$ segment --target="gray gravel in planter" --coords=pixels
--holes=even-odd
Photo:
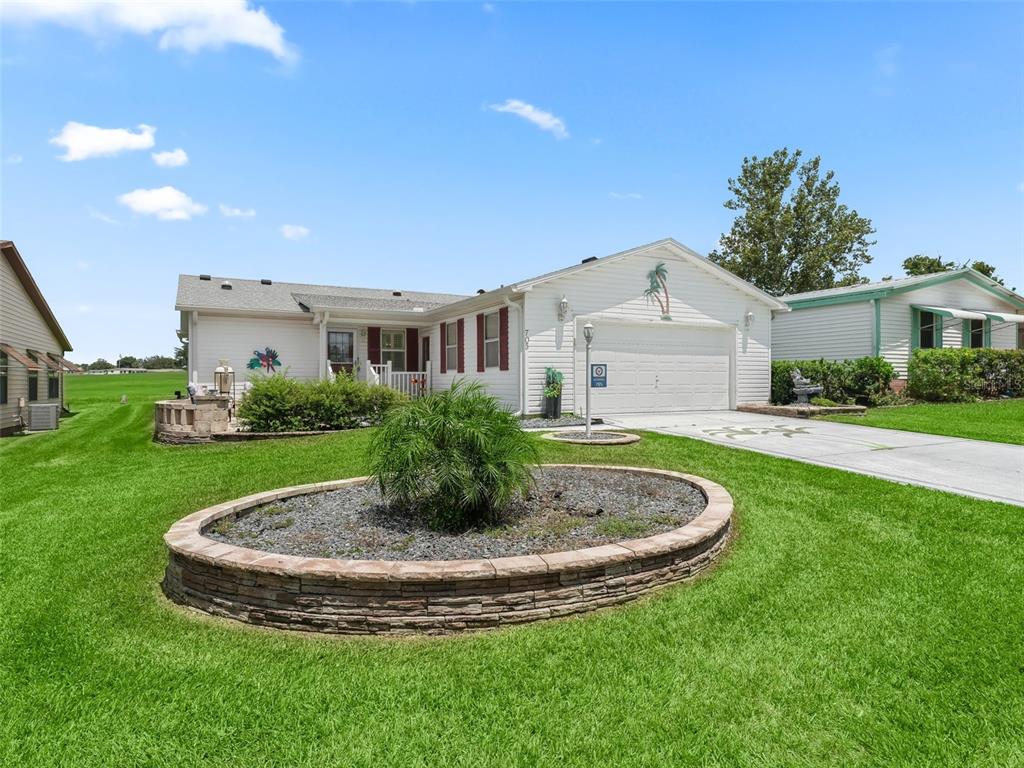
[[[537,485],[527,498],[513,504],[499,525],[453,535],[429,530],[415,514],[386,509],[375,484],[366,484],[324,493],[299,496],[258,507],[237,520],[224,519],[203,532],[209,538],[239,546],[288,555],[350,559],[419,560],[471,559],[545,553],[584,548],[664,532],[680,527],[698,516],[707,504],[700,492],[683,482],[662,477],[619,473],[594,469],[547,468],[537,474]]]
[[[564,427],[581,426],[585,426],[585,418],[573,415],[564,415],[558,419],[538,418],[527,418],[521,420],[521,425],[524,430],[545,429],[550,429]],[[600,418],[591,418],[592,425],[597,424],[604,424]]]

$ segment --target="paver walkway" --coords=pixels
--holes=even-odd
[[[680,435],[825,466],[829,466],[900,482],[1024,506],[1024,446],[1005,444],[839,423],[727,411],[710,412],[680,412],[656,415],[642,414],[620,414],[604,417],[606,422],[620,427]]]

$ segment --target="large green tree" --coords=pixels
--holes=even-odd
[[[996,274],[996,267],[981,260],[965,261],[962,265],[952,261],[944,261],[940,258],[917,254],[904,260],[902,264],[905,273],[909,276],[916,276],[950,271],[969,267],[1002,285],[1004,284],[1003,279]]]
[[[861,283],[860,268],[872,260],[869,249],[875,242],[868,239],[874,232],[871,221],[839,202],[840,189],[833,171],[820,172],[820,156],[801,163],[802,151],[783,148],[766,157],[744,157],[739,177],[727,183],[733,197],[724,203],[726,208],[739,212],[730,231],[721,237],[719,248],[710,253],[711,260],[769,293],[780,295]]]
[[[951,261],[947,262],[942,260],[941,257],[934,257],[921,254],[916,254],[913,256],[909,257],[902,262],[902,267],[905,273],[909,276],[916,276],[948,271],[952,270],[956,268],[956,263]]]

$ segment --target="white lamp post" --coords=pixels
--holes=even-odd
[[[586,427],[585,432],[587,440],[591,438],[591,348],[594,335],[594,326],[588,321],[583,327],[583,332],[586,345],[586,368],[585,372],[586,380],[586,395],[585,399],[586,409]]]

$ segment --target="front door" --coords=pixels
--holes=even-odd
[[[328,331],[328,345],[327,354],[332,373],[344,372],[349,374],[353,373],[355,338],[355,331]]]
[[[421,341],[421,345],[420,368],[421,372],[426,372],[430,370],[430,345],[428,336],[424,336]]]

